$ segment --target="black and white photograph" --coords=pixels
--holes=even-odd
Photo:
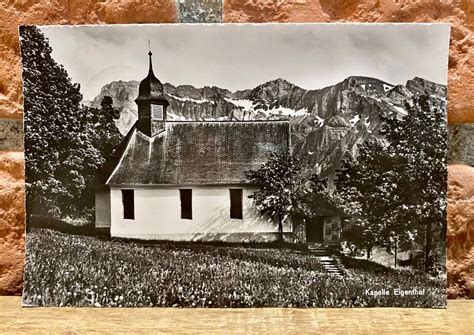
[[[446,308],[447,109],[447,73],[450,26],[446,24],[174,24],[47,26],[20,26],[24,106],[26,198],[26,255],[23,296],[23,306],[116,307],[187,307],[232,308],[255,307],[405,307]]]

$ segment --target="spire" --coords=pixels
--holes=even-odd
[[[163,86],[159,79],[154,75],[152,65],[152,50],[151,52],[150,41],[149,43],[149,49],[148,53],[149,57],[149,69],[147,77],[143,79],[140,83],[139,88],[139,95],[136,99],[142,101],[153,99],[154,100],[166,100],[164,96]]]
[[[152,53],[151,51],[150,40],[148,40],[149,52],[148,50],[149,60],[149,73],[153,73],[152,62]]]
[[[154,75],[152,65],[152,54],[150,40],[148,40],[149,71],[147,76],[139,83],[138,97],[135,100],[138,107],[138,118],[137,129],[144,134],[148,136],[153,136],[164,130],[164,125],[166,121],[166,108],[170,105],[164,94],[164,89],[162,84],[158,78]]]

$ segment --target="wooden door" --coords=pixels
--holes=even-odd
[[[324,242],[324,217],[317,217],[311,220],[307,220],[306,225],[306,242]]]

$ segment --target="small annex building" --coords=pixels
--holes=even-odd
[[[153,73],[151,52],[149,52],[149,71],[147,77],[140,82],[138,98],[134,101],[138,104],[138,120],[130,130],[99,172],[99,185],[96,189],[96,229],[109,231],[112,237],[158,240],[207,241],[213,240],[237,242],[262,242],[276,240],[278,236],[278,224],[267,217],[261,215],[248,196],[256,189],[246,181],[246,171],[259,168],[268,158],[269,153],[290,150],[290,126],[288,121],[167,121],[168,101],[165,96],[162,83]],[[284,223],[285,238],[295,241],[305,237],[295,235],[293,222],[289,217]]]

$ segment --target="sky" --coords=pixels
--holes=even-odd
[[[449,25],[445,24],[160,24],[156,25],[136,25],[40,26],[41,30],[49,40],[53,58],[65,67],[73,82],[80,83],[84,100],[91,100],[99,93],[102,86],[116,80],[140,80],[147,76],[148,68],[148,39],[153,53],[154,74],[164,83],[168,82],[174,85],[188,84],[196,87],[216,86],[233,91],[252,88],[271,80],[282,78],[305,89],[316,89],[335,84],[350,76],[366,76],[380,79],[392,84],[403,84],[416,76],[441,84],[447,84],[447,73],[449,34]]]

